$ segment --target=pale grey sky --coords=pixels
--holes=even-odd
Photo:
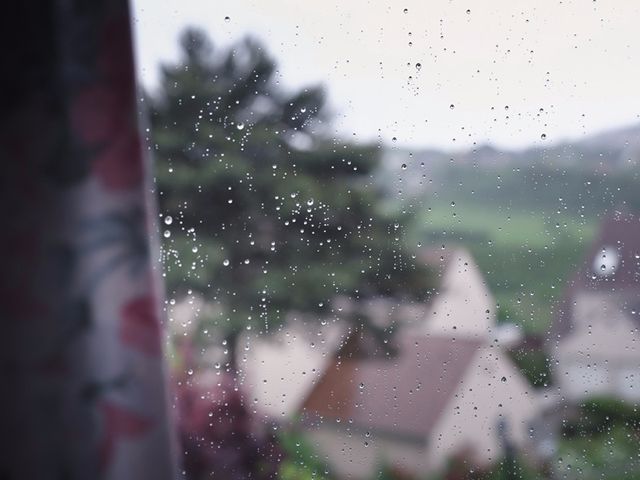
[[[640,121],[640,34],[640,2],[633,0],[466,0],[367,0],[326,0],[320,1],[268,0],[133,0],[137,45],[138,66],[143,83],[152,86],[157,80],[157,63],[176,59],[178,34],[187,24],[206,28],[216,44],[225,45],[250,33],[262,40],[279,63],[279,75],[282,85],[292,87],[321,83],[327,87],[339,134],[368,141],[379,136],[386,142],[416,148],[424,147],[459,148],[489,142],[502,147],[520,147],[550,143]]]

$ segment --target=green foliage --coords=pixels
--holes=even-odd
[[[512,358],[520,370],[528,380],[532,386],[539,388],[543,388],[551,384],[551,374],[550,361],[544,351],[538,350],[523,350],[510,352]]]
[[[640,457],[638,453],[638,445],[640,441],[640,413],[637,404],[610,397],[595,397],[580,404],[570,419],[563,424],[563,430],[559,448],[559,461],[555,468],[567,480],[577,479],[594,480],[604,478],[616,480],[640,479]]]
[[[482,480],[542,480],[544,477],[539,473],[519,458],[513,459],[505,459],[495,464],[488,473],[482,476]]]
[[[603,432],[590,435],[569,437],[560,441],[559,458],[556,468],[559,477],[569,480],[593,480],[605,478],[609,480],[640,480],[640,459],[638,455],[638,447],[640,436],[637,429],[633,429],[620,425],[608,426]]]
[[[332,478],[329,474],[326,464],[318,458],[311,447],[299,433],[292,431],[285,431],[279,437],[279,441],[281,446],[285,453],[286,460],[280,465],[279,478],[283,480],[329,480]]]
[[[594,435],[608,432],[613,428],[618,427],[622,427],[636,430],[640,430],[640,410],[636,403],[630,403],[620,399],[611,397],[595,397],[581,403],[576,414],[569,420],[563,424],[563,433],[567,436],[577,436]]]
[[[465,456],[456,455],[450,459],[446,467],[443,471],[426,476],[424,480],[542,480],[546,477],[526,462],[525,462],[521,456],[515,456],[515,458],[504,458],[488,466],[481,468],[474,468],[465,460]]]
[[[275,63],[256,40],[246,39],[225,50],[216,50],[202,32],[189,29],[182,38],[182,61],[163,68],[159,88],[150,97],[154,155],[157,161],[156,178],[162,215],[172,218],[163,247],[167,283],[172,295],[180,296],[189,291],[198,292],[216,306],[212,323],[232,337],[246,327],[272,332],[291,311],[323,315],[331,311],[331,300],[340,294],[356,299],[376,295],[425,298],[429,289],[428,272],[415,266],[404,246],[403,219],[382,214],[378,207],[381,195],[370,179],[378,163],[378,149],[374,146],[354,146],[329,137],[324,91],[316,86],[288,94],[279,88],[275,75]]]

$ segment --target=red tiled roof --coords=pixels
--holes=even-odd
[[[481,343],[477,340],[460,339],[456,340],[449,337],[420,337],[398,336],[395,343],[395,355],[387,357],[364,358],[358,347],[360,341],[355,333],[327,369],[324,375],[304,402],[302,412],[307,418],[320,419],[324,422],[339,422],[350,423],[355,428],[380,434],[399,435],[421,441],[425,440],[451,397],[459,386],[461,381]]]

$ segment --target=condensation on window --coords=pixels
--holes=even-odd
[[[162,248],[160,258],[166,291],[167,346],[184,478],[381,479],[519,478],[524,479],[627,479],[640,475],[638,456],[640,352],[637,339],[640,322],[640,127],[638,6],[632,2],[568,1],[465,3],[454,1],[354,2],[155,2],[135,0],[134,9],[141,110],[147,119],[146,142],[154,164]]]

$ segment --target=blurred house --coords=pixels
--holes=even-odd
[[[499,342],[493,311],[494,301],[475,262],[466,250],[425,250],[419,258],[433,266],[439,280],[437,289],[426,303],[399,303],[386,299],[377,299],[356,306],[370,316],[372,324],[380,328],[399,325],[399,331],[390,342],[375,335],[375,330],[357,328],[346,322],[293,321],[271,336],[248,335],[240,341],[238,362],[241,381],[256,409],[271,417],[301,425],[319,455],[325,458],[336,473],[355,478],[367,477],[381,462],[408,473],[422,473],[442,467],[447,459],[458,452],[468,452],[471,462],[481,465],[501,456],[498,424],[506,425],[508,437],[519,446],[528,441],[530,425],[536,414],[536,399],[525,379],[507,356]],[[346,300],[336,299],[336,318],[349,315],[356,305]]]
[[[322,324],[316,320],[308,321],[297,319],[284,326],[280,331],[267,336],[247,335],[241,338],[238,348],[238,378],[248,396],[258,411],[278,421],[288,421],[294,419],[305,398],[330,364],[335,353],[344,340],[348,328],[341,323],[334,322]]]
[[[370,478],[382,464],[411,475],[419,475],[442,468],[450,457],[464,452],[471,466],[482,466],[502,457],[500,434],[502,428],[512,443],[521,446],[527,442],[531,423],[537,414],[536,401],[528,383],[499,346],[482,339],[459,338],[437,335],[397,335],[389,353],[378,347],[364,334],[356,331],[332,360],[322,377],[305,400],[301,410],[305,431],[316,452],[327,460],[335,474],[349,478]]]
[[[583,263],[570,280],[556,314],[547,346],[549,355],[556,360],[553,375],[562,395],[571,402],[590,396],[606,394],[633,400],[640,399],[640,261],[640,217],[630,213],[617,212],[603,219],[598,234]]]
[[[435,270],[439,279],[436,291],[428,303],[422,306],[423,315],[418,318],[418,322],[412,322],[409,317],[406,322],[424,334],[444,334],[459,337],[483,339],[491,334],[495,326],[495,301],[478,266],[469,252],[465,248],[457,247],[453,248],[435,248],[423,249],[419,254],[420,259]]]
[[[335,298],[334,320],[321,322],[314,318],[294,317],[277,332],[266,335],[248,333],[239,339],[237,363],[242,384],[261,412],[282,419],[291,419],[297,415],[304,400],[353,330],[348,322],[340,321],[352,314],[355,308],[370,318],[371,323],[382,329],[395,324],[404,332],[419,336],[435,334],[440,335],[452,335],[458,338],[486,339],[491,335],[493,341],[499,333],[495,326],[494,301],[478,267],[469,253],[463,248],[447,249],[422,249],[419,258],[432,267],[437,277],[438,286],[425,303],[399,303],[386,298],[375,299],[356,303],[348,299]]]

